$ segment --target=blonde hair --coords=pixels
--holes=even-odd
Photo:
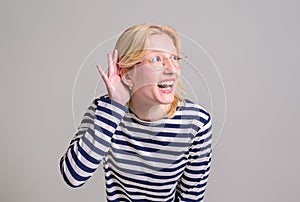
[[[124,31],[118,39],[114,48],[118,50],[118,66],[125,70],[125,73],[129,71],[133,68],[135,64],[143,60],[146,54],[146,50],[149,46],[150,40],[149,40],[151,35],[164,33],[168,35],[172,39],[178,55],[180,54],[180,40],[177,31],[173,28],[169,26],[164,26],[156,25],[148,23],[144,23],[130,27]],[[183,96],[184,92],[181,80],[179,80],[174,97],[174,101],[172,103],[169,111],[167,115],[168,117],[172,117],[175,113],[179,102],[185,103]]]

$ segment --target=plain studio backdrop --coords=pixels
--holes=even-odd
[[[106,67],[105,57],[107,52],[112,50],[116,37],[129,26],[146,22],[172,26],[177,29],[183,39],[183,47],[194,67],[183,70],[183,78],[187,86],[188,94],[212,113],[215,128],[213,161],[205,199],[211,202],[250,202],[254,201],[267,202],[298,202],[300,197],[299,127],[300,101],[299,89],[300,27],[299,1],[260,0],[250,1],[229,0],[225,1],[132,1],[43,1],[31,0],[27,1],[0,1],[1,101],[1,134],[0,153],[1,157],[0,190],[0,202],[65,201],[105,201],[105,193],[102,167],[94,175],[83,187],[76,189],[69,188],[63,181],[59,173],[59,161],[76,131],[77,125],[85,109],[94,98],[106,91],[94,64],[99,63]]]

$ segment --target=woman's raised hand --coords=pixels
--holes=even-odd
[[[115,101],[123,105],[125,105],[128,101],[130,99],[130,95],[129,88],[123,83],[119,73],[119,68],[117,64],[118,58],[118,51],[114,49],[113,55],[109,54],[107,55],[108,61],[108,71],[107,76],[100,65],[97,65],[98,70],[100,73],[106,86],[110,99]]]

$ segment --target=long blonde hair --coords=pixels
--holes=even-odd
[[[168,35],[172,39],[178,56],[180,53],[180,40],[177,31],[173,28],[169,26],[164,26],[156,25],[148,23],[144,23],[130,27],[124,31],[118,39],[114,48],[118,50],[118,66],[125,70],[125,73],[129,71],[133,68],[135,64],[143,60],[146,54],[146,50],[149,46],[150,36],[154,34],[159,34],[163,33]],[[174,101],[172,103],[169,111],[167,115],[168,117],[172,117],[176,111],[176,108],[179,102],[184,102],[183,96],[184,92],[181,80],[179,80],[174,97]]]

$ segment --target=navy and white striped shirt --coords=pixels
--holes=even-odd
[[[202,202],[209,173],[211,160],[212,128],[210,115],[200,106],[189,100],[184,104],[179,102],[174,117],[151,122],[142,121],[138,118],[126,107],[111,100],[105,95],[94,101],[85,113],[77,133],[71,142],[65,154],[61,159],[60,164],[61,172],[66,183],[72,187],[82,186],[92,175],[102,161],[105,174],[107,202],[122,201],[155,201],[159,202],[170,201],[193,201]]]

